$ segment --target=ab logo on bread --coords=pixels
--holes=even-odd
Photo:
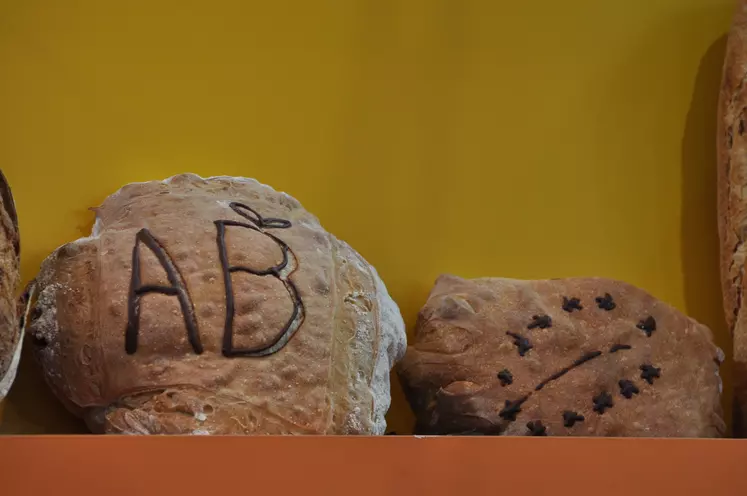
[[[256,211],[243,203],[232,202],[228,205],[235,212],[249,221],[249,223],[230,220],[215,220],[217,232],[217,246],[224,278],[226,315],[222,346],[222,354],[227,357],[259,357],[275,353],[284,347],[303,322],[304,308],[300,295],[290,276],[298,266],[298,261],[286,243],[265,230],[291,228],[291,221],[277,218],[264,218]],[[132,256],[132,271],[128,301],[128,319],[125,334],[125,349],[128,354],[137,352],[140,318],[140,296],[155,293],[176,297],[183,315],[189,341],[196,355],[203,352],[193,303],[177,265],[156,237],[144,227],[137,234]],[[247,348],[235,348],[233,344],[234,294],[232,276],[233,272],[244,272],[257,276],[274,277],[283,283],[293,304],[292,314],[283,327],[269,343]],[[228,227],[250,229],[266,236],[280,247],[283,259],[274,265],[259,269],[230,263],[225,238]],[[140,254],[141,244],[145,245],[155,256],[167,275],[169,285],[142,284],[141,279]]]

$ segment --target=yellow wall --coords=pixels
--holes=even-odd
[[[676,305],[713,328],[722,347],[729,348],[720,307],[715,219],[715,110],[725,39],[734,0],[519,1],[487,0],[190,1],[186,0],[0,0],[0,165],[13,186],[22,225],[23,277],[32,278],[41,260],[59,244],[89,232],[92,216],[86,209],[126,182],[163,178],[179,172],[252,176],[296,196],[336,235],[349,242],[378,268],[410,326],[438,273],[526,278],[599,275],[627,280]],[[66,431],[73,425],[48,396],[28,359],[6,409],[5,431]],[[396,392],[390,427],[406,433],[410,422],[400,392]]]

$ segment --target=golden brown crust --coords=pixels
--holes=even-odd
[[[0,401],[5,397],[14,379],[19,357],[22,338],[16,310],[15,297],[19,282],[20,247],[17,216],[11,191],[7,181],[0,170]]]
[[[540,422],[550,436],[715,437],[723,435],[725,426],[721,417],[719,363],[724,355],[713,343],[710,330],[639,289],[621,282],[597,278],[527,281],[492,278],[466,280],[453,276],[440,276],[419,316],[415,337],[398,369],[405,391],[417,417],[419,433],[437,434],[472,432],[486,434],[527,435],[529,422]],[[566,412],[585,417],[566,427]],[[595,408],[608,399],[611,403],[600,413]],[[516,406],[515,416],[507,407]]]
[[[719,100],[717,148],[718,152],[718,222],[721,247],[721,277],[726,319],[734,342],[735,376],[735,431],[739,432],[747,423],[747,314],[743,310],[743,300],[747,283],[744,273],[747,260],[747,173],[747,84],[747,1],[740,1],[737,7],[728,41]]]
[[[253,434],[382,434],[389,397],[387,372],[405,350],[404,327],[396,307],[374,271],[357,253],[322,229],[318,221],[294,199],[251,180],[224,177],[204,179],[187,173],[164,181],[128,185],[107,199],[98,210],[93,236],[63,246],[46,260],[35,285],[34,317],[29,326],[48,383],[70,410],[86,418],[93,430],[116,433]],[[141,228],[146,228],[162,247],[191,302],[191,312],[184,312],[176,295],[145,292],[141,297],[137,347],[131,354],[125,350],[135,239]],[[288,264],[273,276],[234,271],[231,276],[234,292],[233,347],[269,346],[287,321],[292,331],[277,343],[278,351],[265,356],[228,358],[221,353],[228,308],[217,221],[252,223],[231,206],[233,201],[249,205],[268,222],[260,231],[226,224],[224,238],[229,265],[241,265],[261,272],[283,261],[282,243],[288,244]],[[155,253],[141,243],[138,250],[142,285],[171,285]],[[193,313],[202,351],[199,355],[188,335],[185,314]],[[297,291],[300,304],[295,304],[290,283]]]
[[[745,8],[746,2],[742,2],[737,10],[727,46],[722,83],[719,99],[719,109],[717,145],[718,155],[718,196],[719,230],[722,248],[721,271],[726,314],[728,326],[733,330],[739,311],[742,287],[742,268],[744,264],[743,242],[744,236],[742,229],[745,224],[745,204],[742,189],[745,183],[745,141],[742,124],[744,117],[743,109],[747,104],[747,94],[745,86],[747,79],[747,12]]]

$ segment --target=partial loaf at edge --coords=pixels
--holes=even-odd
[[[747,59],[747,0],[739,0],[728,41],[719,98],[717,147],[718,159],[718,225],[721,248],[720,261],[722,288],[726,320],[733,339],[734,371],[734,434],[739,437],[747,435],[747,312],[745,308],[745,290],[747,286],[745,275],[745,264],[747,260],[747,168]]]
[[[10,186],[0,170],[0,321],[0,402],[7,395],[15,377],[20,358],[21,347],[23,339],[21,328],[18,323],[15,298],[20,279],[19,269],[20,261],[20,245],[17,216]]]

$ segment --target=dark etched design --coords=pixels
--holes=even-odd
[[[606,311],[610,311],[616,308],[616,304],[613,299],[613,298],[609,293],[605,293],[604,297],[596,297],[595,300],[599,308]]]
[[[229,205],[235,212],[251,222],[252,224],[230,220],[221,220],[215,221],[217,229],[217,241],[221,265],[223,270],[226,295],[226,316],[222,350],[223,355],[227,357],[241,356],[252,357],[266,356],[275,353],[284,347],[300,326],[304,318],[304,307],[298,291],[290,276],[298,265],[295,256],[286,243],[264,230],[271,228],[280,229],[292,227],[288,220],[273,218],[264,218],[254,210],[244,204],[233,202]],[[234,295],[231,276],[232,272],[244,272],[258,276],[272,276],[281,281],[285,287],[293,303],[292,315],[277,335],[269,344],[248,348],[233,348]],[[226,227],[239,227],[249,229],[263,234],[272,240],[280,247],[283,257],[282,261],[276,265],[262,270],[258,270],[243,266],[233,266],[229,264],[225,235]]]
[[[583,310],[583,306],[582,306],[579,298],[574,297],[570,298],[570,299],[564,296],[563,301],[562,309],[567,312],[571,313],[575,310],[579,311]]]
[[[639,390],[637,386],[631,381],[626,379],[621,379],[618,383],[620,390],[621,395],[628,399],[632,398],[634,394],[639,394]]]
[[[515,421],[518,413],[521,412],[521,406],[529,399],[529,394],[515,401],[505,400],[505,405],[503,409],[499,412],[499,415],[502,419],[510,421]]]
[[[500,381],[502,387],[503,386],[509,385],[513,383],[513,377],[510,371],[506,369],[504,369],[498,373],[497,376]]]
[[[563,416],[564,426],[568,428],[572,428],[576,422],[582,422],[586,420],[584,416],[572,411],[564,411]]]
[[[607,392],[603,392],[593,398],[593,411],[600,414],[604,414],[606,410],[613,407],[614,403],[611,395]]]
[[[231,202],[228,206],[238,214],[250,221],[259,228],[290,228],[292,225],[290,221],[283,219],[267,217],[267,218],[261,216],[260,214],[250,207],[242,203],[236,202]]]
[[[640,365],[640,369],[642,372],[640,377],[645,380],[652,385],[655,378],[660,378],[661,369],[653,366],[649,364]]]
[[[538,328],[543,329],[547,328],[552,327],[552,320],[550,316],[546,315],[533,315],[531,323],[527,325],[527,329],[531,329]]]
[[[164,248],[148,230],[144,228],[137,233],[132,256],[132,272],[128,300],[128,321],[125,333],[125,349],[128,354],[134,354],[137,350],[140,319],[140,297],[145,294],[154,293],[177,297],[184,319],[189,341],[195,353],[201,354],[203,350],[198,331],[197,323],[192,302],[183,279],[176,266]],[[146,285],[141,285],[140,252],[141,243],[151,250],[166,273],[170,286]]]
[[[243,356],[254,357],[270,355],[283,348],[300,326],[304,318],[304,308],[298,291],[290,276],[298,265],[295,255],[283,241],[263,230],[273,228],[291,228],[291,223],[287,220],[275,218],[264,218],[252,208],[237,202],[232,202],[229,206],[235,212],[251,222],[252,224],[230,220],[216,220],[218,250],[223,271],[226,294],[226,322],[224,331],[222,351],[225,357]],[[132,258],[132,274],[128,302],[128,321],[125,333],[125,350],[129,355],[137,351],[140,314],[140,297],[145,294],[154,293],[177,297],[184,318],[189,341],[196,354],[204,352],[200,340],[194,308],[183,278],[177,267],[161,244],[147,229],[142,229],[137,233]],[[237,349],[233,347],[234,296],[231,273],[241,271],[260,276],[273,276],[280,280],[286,288],[293,303],[292,315],[279,333],[269,344],[246,349]],[[279,264],[263,270],[257,270],[242,266],[233,266],[229,265],[225,234],[227,227],[240,227],[250,229],[265,235],[271,239],[281,248],[283,259]],[[145,285],[141,284],[140,249],[141,243],[148,247],[154,254],[167,275],[170,286],[154,285]]]
[[[507,330],[506,334],[514,339],[514,345],[517,346],[518,351],[519,355],[523,357],[527,352],[533,348],[531,344],[528,339],[518,334],[508,331]]]
[[[647,337],[651,337],[652,333],[656,330],[656,320],[651,315],[645,319],[639,322],[636,327],[641,330],[644,331]]]
[[[738,132],[740,136],[744,135],[745,129],[745,124],[743,119],[740,119],[739,121],[738,128]]]
[[[526,426],[529,432],[529,435],[534,436],[547,436],[546,428],[541,421],[537,420],[538,421],[531,421],[526,424]]]
[[[594,351],[586,353],[576,360],[569,366],[564,368],[548,377],[535,387],[535,391],[539,391],[546,385],[550,382],[558,379],[570,371],[579,366],[602,355],[602,351]]]
[[[610,348],[609,353],[615,353],[618,351],[624,350],[628,350],[632,349],[632,346],[625,344],[615,344]]]

